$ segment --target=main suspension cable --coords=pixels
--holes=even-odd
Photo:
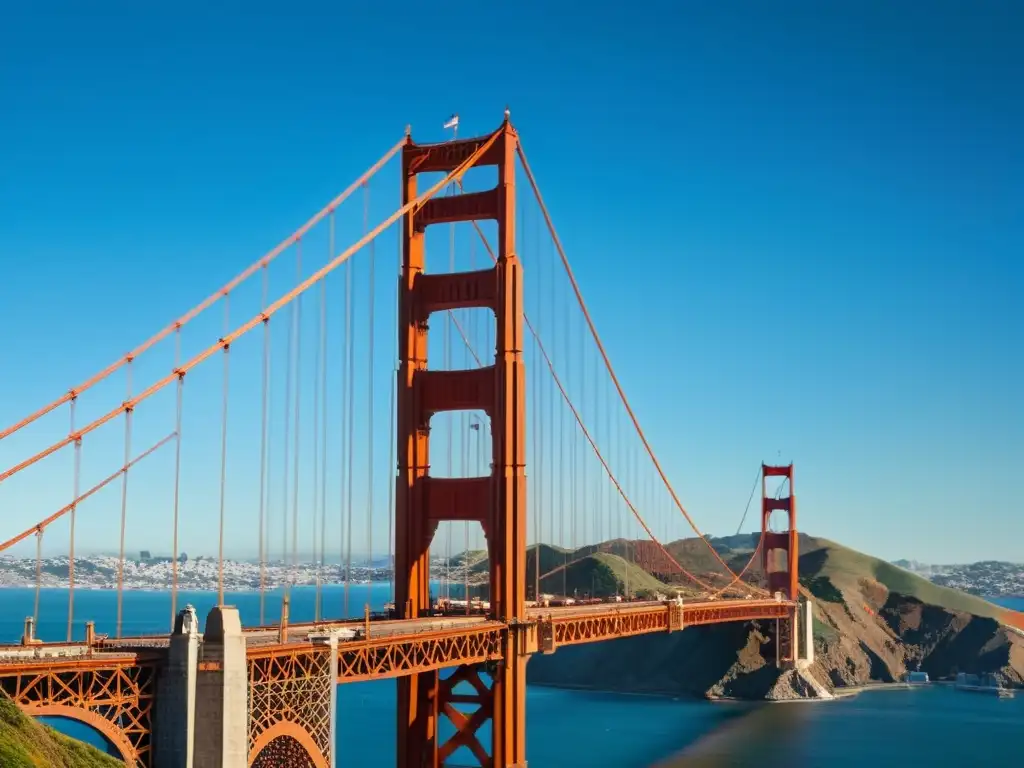
[[[647,453],[678,510],[682,513],[696,534],[706,545],[720,565],[732,576],[736,575],[699,529],[681,502],[644,433],[616,374],[590,314],[542,196],[520,141],[517,145],[517,151],[537,202],[540,207],[553,242],[558,252],[564,269],[569,279],[590,331],[613,384]]]
[[[443,179],[411,201],[400,207],[359,240],[277,300],[260,313],[196,355],[185,363],[135,396],[63,439],[58,441],[0,474],[0,483],[97,429],[126,411],[134,408],[164,388],[181,374],[187,373],[227,345],[232,343],[275,314],[344,263],[355,253],[404,215],[421,206],[453,179],[460,178],[494,144],[498,135],[497,131]]]
[[[70,502],[53,513],[24,531],[0,544],[0,554],[34,534],[40,529],[44,529],[58,520],[77,509],[80,504],[103,488],[121,477],[123,473],[150,455],[177,436],[177,432],[171,432],[144,452],[96,484],[85,492],[78,495]]]
[[[258,260],[254,262],[224,286],[184,314],[180,318],[98,373],[70,390],[61,397],[0,432],[0,441],[31,424],[65,403],[71,402],[83,393],[111,375],[174,332],[180,329],[246,280],[260,268],[265,267],[345,200],[366,181],[373,176],[397,154],[406,143],[405,136],[396,143],[354,182],[291,235]]]
[[[710,591],[716,589],[684,569],[658,539],[626,495],[570,398],[565,390],[557,373],[531,320],[524,314],[524,322],[534,339],[553,380],[600,463],[604,469],[610,481],[648,536],[677,568],[682,573]],[[496,256],[477,222],[473,221],[474,226],[492,260],[496,262]],[[539,565],[539,545],[538,547],[538,567]]]

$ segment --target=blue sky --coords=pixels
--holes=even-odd
[[[182,2],[169,12],[110,2],[100,11],[56,3],[9,10],[0,37],[0,209],[0,309],[6,330],[0,420],[6,425],[94,372],[196,303],[292,231],[394,143],[408,123],[420,141],[441,140],[443,119],[459,111],[465,133],[491,130],[508,103],[590,306],[640,417],[682,498],[705,531],[734,531],[760,460],[796,461],[801,528],[885,557],[945,561],[991,558],[1024,560],[1018,483],[1024,452],[1024,265],[1024,121],[1022,9],[1010,3],[880,3],[700,4],[588,5],[585,13],[528,2],[446,13],[420,5],[343,10],[336,4],[299,4],[286,16],[259,2],[228,11]],[[182,546],[208,550],[217,508],[219,365],[188,449],[197,463]],[[167,457],[134,481],[128,547],[166,548]],[[70,499],[69,459],[4,500],[5,531],[22,528]],[[371,422],[386,431],[394,326],[391,272],[378,276],[376,402]],[[82,547],[114,549],[121,493],[113,486],[78,539]],[[84,447],[83,471],[95,479],[116,468],[123,449],[116,432]],[[250,495],[229,500],[230,548],[240,553],[255,546]],[[386,440],[377,438],[375,542],[385,537]],[[399,198],[393,165],[372,189],[371,219],[381,220]],[[233,444],[246,453],[231,482],[252,484],[253,410]],[[259,401],[259,378],[232,377],[243,411]],[[356,198],[337,240],[360,230],[361,202]],[[0,451],[5,468],[27,452],[13,440]],[[67,429],[65,411],[43,430],[52,441]],[[215,310],[204,327],[215,340],[223,317]],[[379,248],[393,266],[394,233]],[[236,324],[256,311],[231,305]],[[662,520],[668,507],[649,493]],[[303,321],[315,332],[315,309]]]

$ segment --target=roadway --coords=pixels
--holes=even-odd
[[[325,651],[310,639],[336,629],[360,629],[354,638],[339,642],[339,680],[346,681],[391,677],[464,663],[500,659],[506,624],[481,615],[457,616],[447,615],[408,620],[346,621],[289,624],[286,642],[281,641],[278,627],[258,627],[245,629],[249,659],[270,659],[286,656],[319,654]],[[792,609],[791,603],[772,599],[685,601],[657,601],[528,608],[528,624],[537,628],[537,650],[549,653],[561,646],[603,641],[628,636],[681,630],[687,627],[727,622],[785,618]],[[142,660],[170,643],[168,635],[112,639],[99,637],[92,648],[83,643],[48,643],[0,646],[0,665],[19,668],[22,674],[30,669],[52,670],[64,667],[98,667],[120,666]]]

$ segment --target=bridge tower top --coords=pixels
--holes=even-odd
[[[798,535],[796,523],[796,499],[793,480],[793,463],[786,465],[774,465],[762,464],[762,561],[770,592],[782,592],[787,600],[797,601],[799,597],[798,566]],[[773,513],[778,511],[785,512],[786,528],[780,531],[772,530]],[[778,493],[770,496],[767,486],[768,477],[779,477],[783,481]]]
[[[525,379],[523,371],[523,294],[521,265],[515,251],[515,155],[518,137],[507,118],[497,130],[487,136],[433,144],[416,144],[410,136],[402,150],[403,205],[417,198],[417,175],[427,172],[447,172],[456,184],[471,167],[496,166],[498,184],[490,190],[434,197],[407,213],[402,224],[403,262],[399,291],[399,360],[397,410],[398,467],[396,515],[396,607],[407,618],[417,617],[429,608],[429,546],[440,521],[478,521],[484,530],[491,566],[491,614],[501,620],[525,617]],[[434,413],[472,409],[484,411],[491,420],[493,467],[489,476],[468,478],[431,478],[429,423]],[[495,357],[480,368],[448,371],[427,368],[428,321],[432,313],[454,309],[479,307],[492,309],[496,323]],[[491,268],[448,274],[425,273],[425,229],[434,224],[487,220],[497,221],[496,263]]]

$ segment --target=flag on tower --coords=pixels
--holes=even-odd
[[[443,126],[444,129],[457,129],[459,124],[459,117],[457,114],[453,114],[449,119]]]

